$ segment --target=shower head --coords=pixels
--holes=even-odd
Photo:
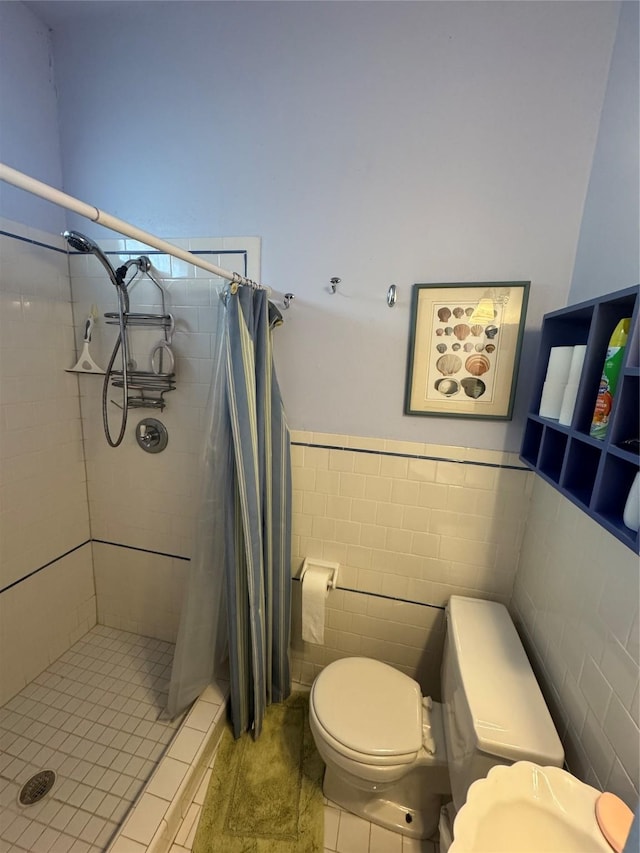
[[[72,248],[79,252],[86,253],[92,253],[100,251],[99,247],[89,238],[77,231],[64,231],[63,236]]]
[[[94,254],[103,265],[115,287],[119,289],[122,285],[113,267],[104,253],[96,243],[86,236],[76,231],[64,231],[63,236],[71,247],[76,251],[87,254]]]

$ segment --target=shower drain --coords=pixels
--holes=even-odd
[[[32,805],[40,801],[51,789],[55,782],[56,776],[54,771],[50,770],[44,770],[37,773],[28,780],[23,786],[19,795],[19,802],[23,805]]]

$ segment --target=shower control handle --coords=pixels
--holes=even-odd
[[[165,426],[161,422],[154,418],[146,418],[139,422],[136,428],[136,439],[139,446],[148,453],[156,453],[160,452],[166,448],[168,441],[168,434]]]

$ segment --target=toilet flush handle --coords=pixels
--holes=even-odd
[[[436,755],[436,745],[432,733],[432,724],[431,717],[432,701],[431,697],[424,697],[422,700],[422,743],[424,748],[429,755]]]

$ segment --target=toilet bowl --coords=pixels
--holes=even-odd
[[[315,679],[310,694],[309,716],[311,730],[319,753],[326,765],[323,788],[326,797],[349,811],[388,828],[416,838],[429,838],[437,831],[442,805],[452,799],[447,811],[453,815],[463,806],[469,786],[494,766],[524,759],[548,766],[563,766],[563,749],[514,626],[504,605],[453,595],[446,609],[447,631],[442,668],[442,705],[423,696],[419,683],[390,665],[360,656],[331,662]]]
[[[443,795],[450,792],[440,705],[422,697],[419,683],[389,665],[368,658],[347,658],[335,662],[325,669],[326,676],[315,680],[310,695],[309,716],[311,730],[319,752],[326,766],[323,790],[326,797],[351,811],[377,823],[415,837],[427,837],[436,831]]]

